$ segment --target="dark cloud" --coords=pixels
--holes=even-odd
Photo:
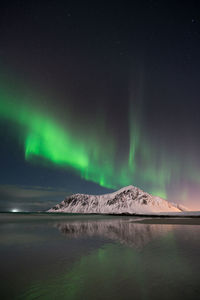
[[[49,208],[56,203],[60,201],[64,198],[70,193],[63,189],[57,189],[52,187],[30,186],[8,185],[0,185],[0,210],[10,210],[15,209],[31,211],[36,210],[45,210]]]

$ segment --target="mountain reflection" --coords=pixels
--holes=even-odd
[[[147,224],[137,223],[132,220],[114,219],[109,220],[99,220],[83,221],[67,222],[57,223],[56,226],[60,232],[68,237],[72,238],[93,237],[97,236],[114,240],[120,243],[131,247],[138,248],[142,247],[149,243],[153,239],[160,237],[172,230],[172,225],[165,225]]]

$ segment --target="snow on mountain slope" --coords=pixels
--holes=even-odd
[[[48,210],[48,212],[55,212],[78,213],[87,213],[120,214],[147,214],[165,212],[180,212],[184,210],[181,206],[173,203],[173,204],[159,197],[153,196],[149,194],[144,192],[140,189],[131,185],[112,193],[101,195],[74,194],[65,199],[65,200]]]

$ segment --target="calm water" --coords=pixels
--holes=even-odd
[[[200,291],[200,225],[195,225],[193,221],[182,221],[183,224],[170,224],[170,220],[164,224],[145,223],[145,219],[136,224],[136,218],[130,217],[119,217],[60,215],[40,215],[0,214],[0,291],[1,299],[82,299],[86,300],[105,299],[198,299]]]

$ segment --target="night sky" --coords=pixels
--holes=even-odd
[[[15,208],[22,210],[39,210],[46,209],[59,202],[69,193],[84,193],[95,194],[106,193],[131,184],[139,187],[145,191],[182,204],[194,209],[200,208],[200,97],[200,7],[197,1],[153,1],[116,2],[90,1],[3,1],[0,6],[0,178],[0,211],[11,210]]]

